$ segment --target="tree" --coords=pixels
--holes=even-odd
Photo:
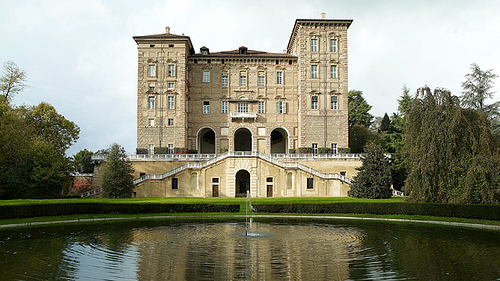
[[[7,61],[3,67],[3,74],[0,78],[0,91],[3,98],[2,102],[7,103],[13,98],[13,96],[20,92],[27,86],[26,81],[26,72],[20,69],[15,63],[11,61]]]
[[[390,130],[391,125],[391,121],[387,113],[385,113],[380,124],[379,130],[382,132],[386,132]]]
[[[409,114],[406,140],[409,156],[409,165],[411,169],[404,188],[408,201],[446,203],[494,203],[500,201],[500,164],[499,145],[489,129],[490,125],[485,114],[476,110],[461,108],[459,98],[452,95],[448,90],[440,88],[436,89],[432,92],[427,86],[418,90]]]
[[[493,97],[493,93],[492,89],[494,84],[493,80],[499,76],[494,74],[492,69],[484,71],[476,64],[472,63],[470,68],[472,73],[465,75],[466,80],[462,84],[463,91],[461,97],[461,104],[463,107],[481,111],[485,113],[491,122],[491,129],[498,134],[500,134],[500,114],[499,110],[500,106],[500,102],[496,102],[491,104],[486,104],[485,100]]]
[[[494,78],[498,77],[498,75],[494,74],[492,69],[484,71],[482,71],[478,65],[474,63],[472,63],[470,68],[472,73],[465,75],[466,80],[462,84],[463,89],[461,99],[461,103],[465,108],[469,108],[479,110],[487,113],[488,107],[485,103],[486,98],[492,98],[494,92],[490,91],[493,87],[494,82],[493,81]],[[498,108],[498,105],[495,107]]]
[[[47,198],[61,196],[68,187],[72,179],[70,175],[71,169],[71,163],[66,155],[64,150],[56,149],[54,144],[49,140],[38,134],[34,127],[26,121],[25,115],[26,111],[21,109],[13,108],[6,104],[1,105],[0,132],[0,173],[0,198],[4,199],[23,198]]]
[[[348,91],[348,104],[349,126],[352,127],[355,125],[361,125],[368,128],[371,125],[373,117],[368,111],[373,107],[368,104],[362,95],[362,91],[354,90]]]
[[[392,114],[390,121],[390,129],[384,134],[382,142],[383,146],[386,150],[388,152],[392,154],[393,165],[392,172],[392,181],[394,189],[401,190],[404,185],[409,172],[408,157],[405,146],[406,133],[408,114],[410,111],[413,98],[409,95],[410,89],[404,85],[402,89],[403,93],[398,101],[398,111]]]
[[[349,147],[351,153],[362,153],[365,146],[368,142],[379,142],[379,136],[376,131],[373,131],[370,129],[361,125],[355,125],[349,128]]]
[[[71,145],[75,143],[79,136],[80,128],[73,122],[68,120],[62,115],[58,114],[54,107],[49,104],[43,102],[38,105],[30,107],[23,107],[21,108],[24,113],[24,117],[28,125],[35,130],[35,134],[53,144],[54,148],[61,151],[66,151]]]
[[[109,149],[106,159],[103,175],[102,187],[104,196],[110,198],[127,198],[132,197],[132,193],[134,187],[132,174],[133,170],[132,166],[126,155],[124,148],[115,143]]]
[[[386,157],[384,149],[379,145],[370,143],[365,146],[365,154],[361,157],[362,166],[356,169],[359,171],[352,181],[354,181],[348,194],[350,197],[375,199],[388,198],[392,197],[392,192],[390,188],[391,182],[391,162],[390,158]]]
[[[90,151],[86,149],[83,149],[73,156],[73,160],[74,170],[79,173],[92,173],[94,169],[94,164],[93,166],[92,160],[93,152]]]

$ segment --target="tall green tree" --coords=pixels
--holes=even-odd
[[[92,173],[94,169],[94,164],[93,166],[92,160],[93,152],[90,151],[86,149],[82,149],[84,150],[81,150],[73,156],[73,163],[75,172],[82,173]]]
[[[391,126],[391,121],[387,113],[385,113],[381,121],[379,129],[382,132],[388,132],[390,130]]]
[[[471,73],[465,75],[466,80],[462,84],[463,91],[461,97],[460,96],[462,107],[474,109],[479,110],[487,113],[490,107],[485,103],[485,99],[492,98],[494,92],[492,91],[494,84],[493,80],[499,75],[494,74],[492,69],[487,70],[483,71],[476,63],[472,63],[470,67]],[[498,108],[497,104],[494,108]]]
[[[133,169],[131,164],[127,157],[124,148],[115,143],[109,149],[107,155],[103,173],[102,187],[104,196],[108,198],[128,198],[132,196],[134,186],[133,181]]]
[[[26,81],[26,72],[18,67],[15,63],[11,61],[6,61],[8,62],[4,63],[2,76],[0,78],[0,92],[3,99],[0,97],[1,102],[8,103],[15,95],[23,90],[27,86]]]
[[[352,181],[354,181],[348,194],[350,197],[361,198],[379,199],[384,198],[389,198],[392,196],[392,192],[390,188],[391,184],[391,160],[386,156],[383,148],[379,144],[368,143],[365,148],[365,154],[361,157],[362,166],[356,169],[359,171]]]
[[[466,109],[461,108],[459,98],[453,95],[447,90],[440,88],[431,91],[427,86],[418,90],[409,114],[406,141],[408,147],[410,171],[404,189],[410,201],[425,202],[460,203],[494,203],[500,201],[500,162],[498,143],[491,133],[490,126],[485,114],[476,110]]]
[[[62,115],[58,113],[54,107],[47,103],[43,102],[35,106],[21,108],[24,114],[24,118],[28,126],[34,129],[36,135],[48,142],[52,143],[55,149],[62,151],[66,151],[69,147],[75,143],[79,136],[80,128],[73,122],[68,120]]]
[[[349,128],[349,147],[351,153],[362,153],[366,144],[372,142],[378,143],[380,138],[377,132],[366,127],[361,125],[354,125]]]
[[[398,111],[392,114],[390,122],[390,129],[382,135],[382,143],[387,152],[391,153],[393,161],[392,176],[393,187],[398,190],[401,190],[405,183],[409,171],[408,154],[405,148],[406,130],[408,121],[407,121],[413,99],[409,93],[411,90],[404,85],[402,89],[403,93],[398,100]]]
[[[349,126],[352,127],[355,125],[359,125],[369,128],[373,120],[373,116],[368,112],[371,110],[372,106],[367,103],[363,96],[362,91],[356,90],[352,90],[348,92],[348,111],[349,119],[348,117]]]
[[[500,102],[495,102],[491,104],[486,104],[486,99],[492,98],[494,93],[492,90],[494,86],[494,79],[498,77],[498,75],[494,74],[492,69],[482,71],[476,63],[472,63],[470,69],[471,73],[465,75],[466,80],[462,84],[463,91],[460,97],[461,103],[463,107],[477,110],[485,113],[489,119],[491,123],[493,131],[500,134],[500,114],[499,110],[500,106]]]

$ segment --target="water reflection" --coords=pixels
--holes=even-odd
[[[0,274],[3,280],[75,280],[276,280],[421,279],[465,279],[494,280],[500,278],[500,237],[498,232],[479,231],[440,227],[399,224],[340,221],[315,222],[281,221],[253,222],[251,233],[263,234],[252,237],[244,236],[246,225],[242,222],[163,222],[126,223],[78,226],[49,227],[19,231],[0,231]]]

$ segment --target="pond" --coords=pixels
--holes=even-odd
[[[173,221],[169,220],[56,226],[0,231],[0,275],[2,280],[350,280],[400,280],[405,279],[428,280],[500,280],[500,232],[420,224],[335,220],[260,220],[251,222],[250,230],[251,236],[245,236],[245,223],[240,221]]]

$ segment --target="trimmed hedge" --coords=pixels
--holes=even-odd
[[[406,215],[419,215],[445,217],[454,217],[476,219],[500,220],[500,204],[494,204],[489,205],[479,204],[446,204],[424,203],[337,203],[315,204],[300,203],[280,204],[252,204],[257,212],[268,213],[344,213],[367,214],[388,214],[395,215],[399,214]]]
[[[150,203],[59,203],[55,204],[41,204],[19,205],[10,205],[0,206],[0,219],[7,219],[52,216],[59,216],[83,214],[129,214],[152,213],[187,213],[210,212],[227,212],[232,213],[239,212],[240,208],[240,204],[232,204],[228,205],[218,204],[172,204]]]

